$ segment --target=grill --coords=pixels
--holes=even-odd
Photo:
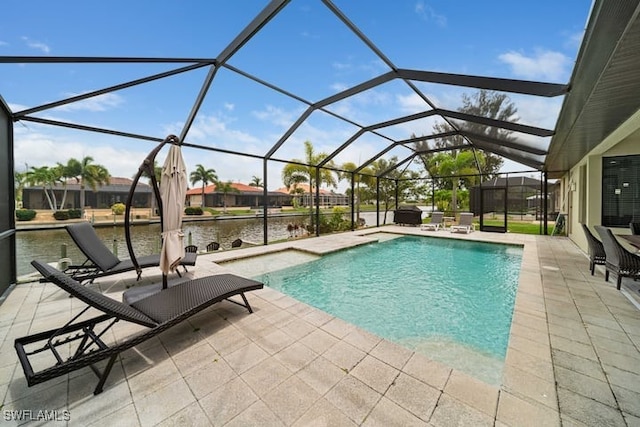
[[[406,224],[411,225],[420,225],[422,222],[422,211],[416,206],[409,205],[407,206],[400,206],[398,209],[394,210],[394,223],[404,225]]]

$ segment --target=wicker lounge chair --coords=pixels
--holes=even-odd
[[[252,314],[251,307],[243,293],[263,288],[263,283],[230,274],[210,276],[184,282],[130,304],[122,303],[82,285],[62,272],[44,263],[33,261],[34,267],[49,281],[54,283],[73,296],[86,303],[87,307],[62,327],[16,339],[14,344],[29,387],[85,367],[90,367],[99,378],[94,394],[102,392],[106,380],[119,354],[147,340],[220,301],[226,300],[244,307]],[[103,341],[106,332],[118,321],[130,322],[149,328],[110,346]],[[95,313],[96,309],[102,314],[87,320],[78,320],[88,311]],[[94,365],[104,359],[108,360],[102,372]],[[232,301],[229,297],[240,295],[243,302]],[[40,369],[34,372],[34,365]],[[50,363],[46,363],[47,355]]]
[[[606,261],[606,255],[604,247],[601,241],[596,238],[585,224],[581,223],[583,229],[587,239],[589,256],[590,262],[590,267],[591,275],[594,275],[595,265],[605,265]]]
[[[431,218],[430,223],[425,223],[421,224],[420,229],[423,230],[432,230],[436,231],[443,227],[443,216],[444,216],[443,212],[434,212],[431,214]]]
[[[608,281],[610,271],[617,275],[617,279],[616,286],[618,290],[621,288],[621,281],[623,277],[630,277],[636,279],[640,279],[640,257],[630,252],[619,243],[613,234],[610,229],[600,226],[594,226],[602,240],[606,256],[605,269],[606,267],[605,280]]]
[[[83,264],[79,265],[71,265],[64,271],[75,279],[81,282],[91,282],[96,278],[136,270],[136,267],[131,259],[127,259],[121,260],[110,251],[99,238],[91,224],[87,222],[82,222],[67,225],[66,229],[75,243],[87,258]],[[140,279],[143,268],[156,267],[160,265],[160,254],[151,255],[137,258],[137,262],[139,267],[137,271],[137,279]],[[187,252],[180,265],[187,271],[186,266],[195,266],[197,255],[196,253]]]
[[[450,225],[450,232],[463,232],[468,234],[472,231],[475,231],[475,225],[473,222],[473,217],[474,219],[473,213],[468,212],[464,212],[460,214],[460,219],[458,225]]]
[[[629,225],[631,232],[634,235],[640,235],[640,222],[630,222]]]
[[[208,244],[207,244],[206,248],[207,252],[210,252],[215,251],[219,249],[220,245],[218,242],[213,241]]]

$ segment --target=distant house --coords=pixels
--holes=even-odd
[[[98,185],[95,191],[90,187],[85,187],[85,207],[100,209],[107,209],[116,203],[125,203],[127,199],[133,181],[131,179],[118,177],[111,177],[108,185]],[[27,187],[23,189],[23,207],[27,209],[51,209],[43,191],[42,187]],[[152,199],[152,190],[151,186],[139,182],[135,190],[132,206],[138,208],[150,208]],[[59,209],[80,209],[80,184],[73,180],[67,181],[67,193],[64,206],[58,206]],[[54,193],[58,204],[62,203],[64,188],[63,184],[60,183],[54,186]]]
[[[311,204],[312,197],[315,198],[315,187],[311,193],[309,184],[297,184],[289,189],[285,187],[281,188],[275,191],[291,194],[299,200],[301,206],[310,206]],[[319,191],[320,200],[319,201],[319,206],[324,207],[328,207],[344,205],[348,205],[349,201],[348,196],[321,188]]]
[[[226,206],[229,207],[239,206],[257,208],[264,205],[264,189],[239,183],[231,183],[231,186],[237,191],[229,192],[225,196],[222,192],[218,191],[215,184],[206,185],[204,189],[205,207],[221,207],[225,205],[224,200],[226,196]],[[286,206],[291,205],[292,196],[287,192],[283,192],[279,191],[268,191],[267,195],[268,199],[268,206]],[[188,190],[186,196],[186,205],[198,207],[202,205],[202,187],[195,187]]]

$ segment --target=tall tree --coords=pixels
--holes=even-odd
[[[252,179],[249,184],[250,186],[259,187],[263,187],[262,179],[256,176],[252,176]]]
[[[65,209],[64,208],[66,201],[68,189],[68,181],[76,177],[77,164],[77,160],[73,159],[68,159],[67,164],[57,163],[56,168],[57,172],[60,176],[63,187],[63,194],[60,206],[61,209]]]
[[[327,153],[316,153],[312,144],[310,141],[305,141],[305,160],[300,160],[294,159],[293,162],[285,165],[282,172],[282,180],[288,190],[295,189],[297,184],[308,183],[309,187],[311,204],[310,205],[311,223],[314,224],[314,219],[313,212],[315,196],[315,190],[323,184],[326,184],[335,188],[337,187],[336,177],[332,171],[324,168],[320,170],[320,182],[316,182],[316,165],[327,157]],[[334,161],[329,161],[326,166],[331,168],[334,167]]]
[[[32,166],[26,173],[26,181],[28,185],[41,187],[44,193],[50,208],[53,212],[57,211],[57,205],[53,188],[58,179],[55,171],[51,168],[47,166],[36,167]]]
[[[517,109],[515,105],[506,94],[485,90],[480,90],[470,95],[462,94],[462,105],[457,111],[472,115],[504,121],[518,122]],[[513,141],[517,139],[510,130],[471,122],[465,122],[457,126],[462,130],[492,138],[508,141]],[[431,141],[421,141],[415,144],[417,150],[427,150],[431,148],[442,148],[460,145],[464,143],[463,136],[455,135],[442,138],[438,138]],[[484,150],[484,162],[481,173],[486,173],[488,180],[498,173],[504,161],[502,157]],[[438,134],[453,131],[452,127],[447,122],[439,122],[433,125],[434,133]],[[424,154],[423,158],[426,164],[436,154]],[[427,171],[433,176],[436,176],[430,172],[427,167]],[[454,158],[457,153],[453,152]]]
[[[351,181],[353,175],[354,183],[354,195],[356,206],[356,221],[359,222],[360,218],[360,209],[362,201],[363,193],[361,190],[361,184],[366,185],[370,185],[375,182],[375,178],[373,177],[371,168],[367,167],[362,170],[357,174],[349,173],[356,170],[358,166],[352,162],[347,162],[342,165],[343,170],[348,171],[339,174],[339,178]],[[350,195],[351,189],[350,187],[347,191],[347,195]]]
[[[482,164],[484,156],[474,157],[474,153],[469,150],[462,150],[458,152],[441,152],[430,158],[429,165],[430,170],[443,179],[448,180],[450,184],[451,194],[451,207],[455,212],[458,207],[457,193],[462,183],[467,183],[467,186],[475,184],[472,177],[462,178],[463,175],[472,175],[477,174],[476,164],[476,158]]]
[[[214,169],[207,169],[201,164],[196,164],[196,170],[190,173],[190,181],[193,186],[200,181],[202,185],[201,189],[201,207],[204,208],[205,206],[205,187],[210,183],[214,183],[218,181],[218,177]]]
[[[19,172],[14,170],[14,181],[15,197],[17,202],[22,202],[23,190],[27,182],[27,175],[28,171],[23,172]]]
[[[110,181],[110,175],[107,169],[103,166],[98,164],[94,164],[94,159],[90,156],[84,156],[81,160],[73,159],[73,158],[68,161],[66,167],[68,170],[69,175],[74,177],[76,182],[80,184],[80,206],[82,218],[84,216],[86,187],[88,186],[95,192],[99,185],[107,185]]]
[[[398,163],[398,157],[394,156],[389,159],[380,158],[371,164],[371,170],[374,176],[380,176],[379,183],[380,200],[384,206],[384,212],[383,223],[386,223],[387,214],[389,210],[396,207],[395,198],[397,189],[400,201],[408,197],[414,198],[417,186],[416,182],[419,175],[416,171],[403,171],[393,167]],[[376,195],[376,180],[372,178],[368,185],[369,189],[368,192],[370,198],[375,199]],[[383,176],[382,175],[385,171],[390,171]]]
[[[227,211],[227,197],[229,193],[239,193],[240,191],[232,185],[231,180],[226,182],[216,182],[216,192],[222,193],[223,197],[223,212],[226,213]]]

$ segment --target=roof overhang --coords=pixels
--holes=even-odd
[[[544,168],[548,172],[550,178],[558,178],[562,176],[622,125],[627,122],[640,110],[640,0],[616,1],[595,0],[570,83],[570,91],[563,104],[556,126],[556,132],[551,141]]]

